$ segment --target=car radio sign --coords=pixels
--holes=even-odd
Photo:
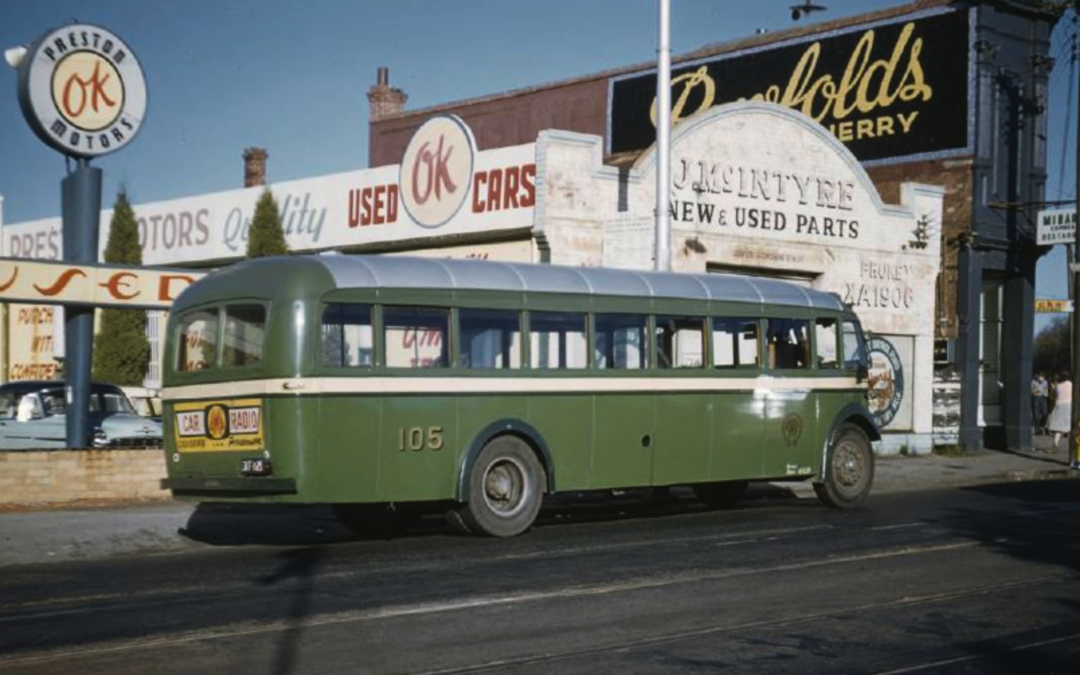
[[[264,438],[261,401],[257,399],[235,400],[176,404],[174,425],[177,449],[183,452],[262,449]]]

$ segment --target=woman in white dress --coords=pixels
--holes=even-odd
[[[1068,436],[1071,424],[1071,408],[1072,386],[1068,373],[1062,373],[1054,384],[1055,398],[1054,408],[1049,418],[1047,426],[1053,434],[1054,449],[1058,448],[1061,436]]]

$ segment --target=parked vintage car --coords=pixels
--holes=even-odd
[[[160,422],[163,408],[161,394],[160,390],[151,388],[131,386],[124,386],[122,389],[138,415],[145,418],[150,418]]]
[[[67,447],[64,382],[56,381],[18,381],[0,385],[0,449],[8,450]],[[90,407],[91,445],[97,448],[125,448],[162,447],[162,427],[160,422],[139,416],[122,390],[112,384],[94,383],[91,389]]]

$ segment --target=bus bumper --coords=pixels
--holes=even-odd
[[[161,481],[161,488],[172,490],[174,495],[181,496],[277,495],[297,494],[296,480],[292,478],[254,478],[232,477],[184,477],[182,478],[166,478]]]

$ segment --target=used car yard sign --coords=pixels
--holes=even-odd
[[[0,302],[73,305],[102,307],[106,306],[151,309],[167,309],[181,292],[205,274],[198,272],[162,268],[146,269],[137,267],[86,265],[4,258],[0,258]]]
[[[139,62],[129,47],[115,34],[103,28],[88,24],[73,24],[46,33],[29,49],[19,66],[19,101],[24,116],[35,133],[42,141],[66,155],[90,158],[116,151],[131,141],[141,125],[147,106],[146,82]]]

